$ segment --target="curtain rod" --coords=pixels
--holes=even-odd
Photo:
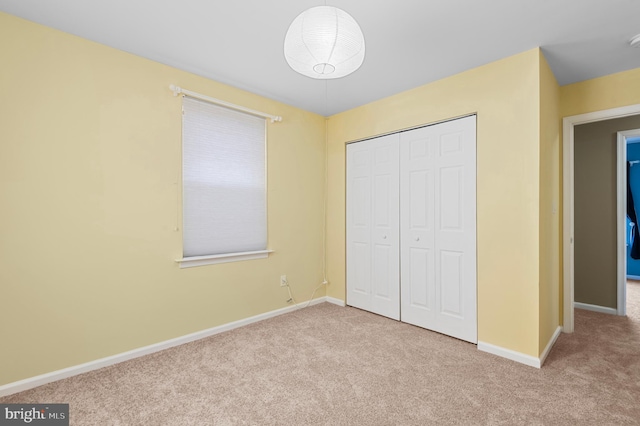
[[[195,92],[190,91],[174,85],[170,85],[169,88],[173,92],[174,96],[178,96],[178,94],[183,94],[195,98],[219,105],[239,111],[261,117],[270,119],[271,123],[283,121],[281,116],[276,116],[258,111],[247,108],[214,98]]]

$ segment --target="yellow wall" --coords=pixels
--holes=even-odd
[[[543,352],[560,323],[560,246],[561,242],[560,229],[560,189],[561,185],[560,172],[560,147],[559,86],[542,52],[540,52],[540,168],[540,247],[540,267],[539,310],[540,320],[539,343],[539,355]]]
[[[286,306],[287,291],[279,286],[279,275],[286,273],[298,302],[308,298],[322,279],[322,244],[325,118],[163,65],[0,13],[0,226],[0,385],[104,357]],[[268,159],[269,247],[277,251],[267,259],[179,270],[173,259],[181,257],[181,234],[174,229],[179,221],[181,149],[181,101],[169,92],[169,83],[283,117],[283,123],[269,125]]]
[[[640,104],[640,68],[634,69],[605,76],[560,87],[560,118],[576,115],[626,106]],[[561,295],[560,318],[563,318],[563,299]],[[561,165],[563,160],[561,152]],[[562,264],[562,252],[561,254],[561,266]],[[563,144],[561,135],[561,146]]]
[[[478,278],[478,337],[481,341],[537,357],[539,353],[539,220],[540,128],[539,49],[535,49],[330,117],[328,133],[329,188],[328,201],[328,267],[329,279],[328,296],[345,299],[345,143],[355,140],[472,113],[477,113],[477,214]]]
[[[286,272],[297,300],[305,300],[322,279],[322,223],[327,220],[328,295],[345,300],[345,146],[347,142],[477,112],[478,186],[478,340],[538,357],[561,319],[560,250],[561,187],[559,117],[640,103],[640,68],[559,88],[538,48],[330,117],[325,131],[325,118],[256,95],[0,13],[0,222],[3,226],[0,242],[0,341],[5,342],[0,349],[0,385],[75,365],[286,306],[287,290],[279,287],[279,275]],[[180,270],[173,260],[181,255],[180,212],[180,101],[167,89],[169,83],[284,117],[284,123],[269,125],[268,166],[269,246],[277,251],[267,259]],[[326,219],[322,215],[325,133],[328,139],[328,206]]]
[[[564,117],[636,104],[640,104],[640,68],[635,69],[560,87],[560,115]]]

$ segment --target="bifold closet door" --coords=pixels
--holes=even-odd
[[[347,157],[346,180],[347,184],[346,213],[346,242],[347,305],[359,308],[398,320],[400,319],[399,256],[399,135],[395,134],[347,145]]]
[[[476,117],[472,116],[401,133],[400,139],[401,261],[401,321],[417,325],[477,344],[476,270]]]

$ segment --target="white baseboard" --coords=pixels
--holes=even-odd
[[[326,302],[337,305],[343,307],[345,307],[346,306],[345,301],[335,298],[327,296],[326,297]]]
[[[484,342],[478,341],[477,346],[479,350],[508,359],[539,369],[542,365],[562,331],[562,327],[558,326],[539,358],[501,347]]]
[[[555,331],[544,350],[540,356],[540,365],[542,366],[544,363],[553,346],[562,332],[562,327],[558,326]]]
[[[602,313],[614,315],[618,314],[617,310],[613,308],[600,306],[596,305],[587,304],[578,302],[574,302],[574,308],[592,311]]]
[[[489,353],[527,365],[532,367],[539,368],[541,367],[541,362],[539,358],[528,355],[508,349],[504,348],[484,342],[478,341],[477,348],[478,346],[478,350]]]
[[[9,395],[31,389],[49,383],[105,367],[150,354],[173,347],[208,337],[254,323],[294,311],[298,309],[326,302],[337,304],[345,303],[333,298],[320,297],[315,299],[272,311],[186,335],[122,353],[59,370],[0,386],[0,397]]]

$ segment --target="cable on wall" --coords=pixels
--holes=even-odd
[[[326,248],[327,246],[327,217],[326,213],[327,209],[328,193],[328,119],[325,117],[325,151],[324,174],[323,208],[323,230],[322,235],[323,247],[322,254],[323,262],[322,267],[323,279],[322,283],[315,288],[306,304],[305,304],[298,309],[309,307],[316,293],[320,288],[329,284],[327,277],[327,270],[326,266],[327,262],[327,252]],[[298,305],[291,291],[288,281],[286,283],[289,296],[287,303],[292,303]]]

